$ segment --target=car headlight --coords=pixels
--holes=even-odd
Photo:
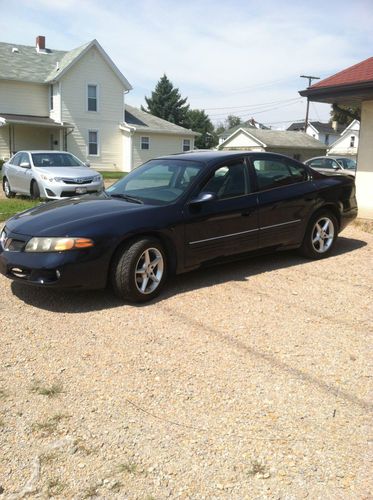
[[[40,174],[41,179],[51,182],[53,182],[54,178],[52,177],[50,177],[44,174]]]
[[[52,252],[63,251],[88,248],[94,246],[94,242],[90,239],[86,238],[73,238],[45,237],[32,237],[28,242],[25,248],[25,252]]]
[[[102,180],[102,176],[101,175],[97,175],[93,177],[93,181],[96,182],[98,182]]]

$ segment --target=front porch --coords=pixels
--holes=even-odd
[[[58,123],[47,117],[41,117],[26,115],[0,114],[0,159],[7,160],[18,151],[23,150],[67,150],[67,136],[73,128],[71,125],[64,123]]]

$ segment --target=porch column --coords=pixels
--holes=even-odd
[[[371,100],[362,102],[361,122],[357,163],[356,184],[357,198],[359,210],[359,217],[364,218],[373,218],[373,100]]]

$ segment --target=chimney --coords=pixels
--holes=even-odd
[[[45,36],[40,36],[40,35],[36,37],[36,49],[38,52],[41,51],[45,51]]]
[[[338,122],[334,120],[333,122],[332,120],[332,129],[335,131],[337,131],[338,126]]]

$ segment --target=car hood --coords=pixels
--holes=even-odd
[[[97,226],[104,218],[107,229],[118,224],[118,217],[123,228],[128,220],[128,226],[132,225],[132,214],[142,212],[144,213],[144,219],[148,218],[147,212],[155,207],[150,205],[137,204],[116,198],[112,198],[102,193],[97,195],[88,195],[80,197],[75,197],[53,202],[48,202],[27,210],[18,214],[6,222],[7,229],[18,234],[28,236],[74,236],[79,235],[84,236],[89,233],[95,232]]]
[[[83,166],[79,167],[63,166],[61,167],[34,167],[34,170],[38,173],[53,177],[59,177],[72,179],[79,178],[85,178],[87,177],[92,178],[99,173],[88,167]]]

